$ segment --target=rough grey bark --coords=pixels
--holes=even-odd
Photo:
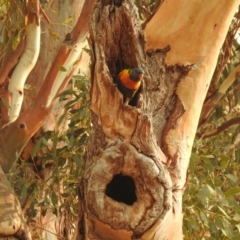
[[[21,207],[17,197],[8,180],[1,167],[0,168],[0,192],[1,196],[0,203],[1,208],[0,211],[0,239],[16,239],[27,240],[31,239],[31,238],[28,227],[27,227],[24,218],[23,220],[23,215]]]
[[[189,67],[177,66],[165,66],[164,60],[169,48],[155,51],[149,50],[146,54],[144,49],[145,43],[144,36],[138,18],[138,13],[132,1],[103,1],[97,4],[94,11],[90,28],[90,38],[94,54],[93,58],[91,100],[92,118],[93,127],[90,138],[88,156],[86,163],[83,183],[84,201],[81,207],[85,210],[84,216],[85,224],[84,235],[98,239],[140,239],[157,222],[161,223],[168,212],[177,210],[173,208],[173,200],[181,211],[181,196],[177,190],[177,170],[176,158],[169,162],[164,136],[168,130],[174,127],[183,112],[183,108],[175,93],[176,87],[181,78],[187,74]],[[143,83],[135,99],[131,102],[131,106],[124,106],[122,96],[115,83],[118,74],[123,68],[143,67],[145,74]]]

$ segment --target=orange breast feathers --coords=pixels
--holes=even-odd
[[[119,73],[118,78],[123,86],[127,88],[127,89],[136,90],[140,87],[141,83],[141,81],[134,81],[130,79],[129,69],[125,69],[123,70]]]

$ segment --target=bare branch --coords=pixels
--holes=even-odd
[[[51,22],[44,10],[41,5],[39,5],[40,9],[40,13],[41,12],[43,17],[46,21],[47,23],[51,24]]]
[[[88,26],[92,10],[93,10],[94,6],[96,1],[94,0],[85,0],[85,2],[82,9],[81,13],[77,22],[73,30],[72,31],[71,35],[72,37],[73,43],[77,42],[85,36],[88,30]]]
[[[239,76],[240,68],[240,63],[230,74],[221,85],[218,91],[210,98],[204,103],[201,114],[198,127],[200,127],[208,118],[217,105],[224,95],[228,89],[238,77]]]
[[[235,40],[239,31],[240,26],[240,22],[239,13],[237,14],[235,14],[235,20],[230,28],[230,29],[224,42],[222,48],[222,50],[218,58],[218,63],[215,71],[213,76],[210,88],[212,87],[214,88],[218,84],[220,77],[230,58],[233,54],[232,53],[232,48]]]
[[[211,137],[215,136],[219,134],[228,128],[236,124],[240,124],[240,117],[236,117],[236,118],[231,119],[228,121],[224,123],[215,129],[215,130],[207,132],[204,132],[201,137],[202,139]]]

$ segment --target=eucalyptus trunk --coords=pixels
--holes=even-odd
[[[234,13],[240,1],[211,1],[211,3],[202,1],[165,1],[157,11],[146,24],[143,30],[138,18],[138,12],[132,1],[107,1],[98,1],[91,19],[90,34],[90,41],[93,49],[91,101],[92,119],[93,126],[89,142],[88,157],[85,166],[85,173],[81,188],[84,198],[80,204],[79,239],[123,240],[132,239],[156,240],[167,239],[175,240],[183,239],[182,232],[182,198],[189,159],[201,109],[216,63],[219,52]],[[118,74],[122,69],[140,67],[145,71],[142,86],[128,106],[123,105],[123,97],[116,85]]]

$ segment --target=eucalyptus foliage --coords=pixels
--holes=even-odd
[[[8,176],[11,183],[14,187],[17,195],[19,196],[23,209],[29,208],[27,212],[28,213],[27,220],[31,223],[37,215],[38,211],[44,216],[49,209],[59,218],[66,216],[72,230],[75,228],[78,212],[78,204],[79,180],[82,176],[83,172],[83,165],[86,154],[86,145],[88,138],[90,128],[89,113],[89,81],[87,77],[79,74],[74,76],[71,81],[71,86],[66,90],[57,96],[58,102],[54,108],[63,108],[62,114],[55,117],[58,119],[57,124],[54,130],[45,132],[38,137],[30,159],[28,161],[20,159],[11,170]],[[46,178],[47,172],[52,173]]]

